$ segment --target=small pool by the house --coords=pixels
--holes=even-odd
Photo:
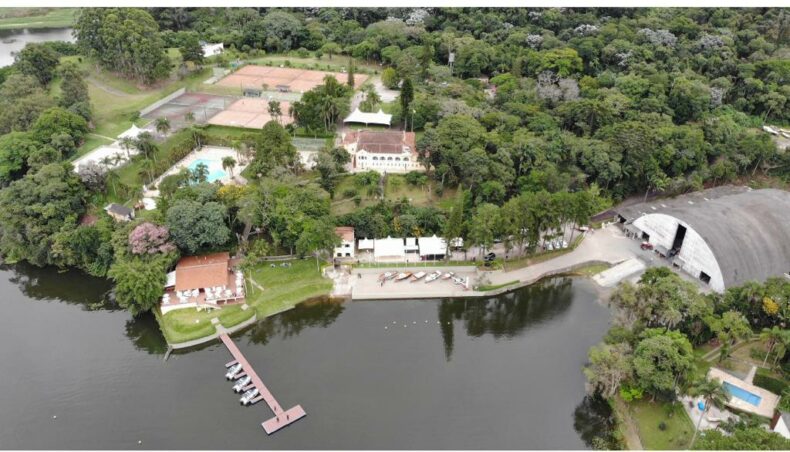
[[[759,396],[746,390],[736,386],[728,382],[724,382],[723,385],[726,392],[732,396],[742,400],[750,404],[755,406],[759,406],[761,402],[762,398]]]
[[[204,164],[208,169],[207,181],[212,182],[226,178],[227,174],[223,168],[220,160],[216,160],[203,158],[193,161],[189,166],[189,170],[194,171],[200,163]]]

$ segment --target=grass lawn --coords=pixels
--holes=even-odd
[[[190,341],[213,334],[215,329],[210,320],[217,317],[223,326],[229,328],[247,320],[257,313],[258,320],[291,308],[303,301],[314,297],[327,295],[331,291],[332,281],[321,276],[313,259],[292,260],[292,266],[287,268],[279,267],[271,268],[268,263],[258,264],[245,272],[248,278],[264,288],[263,292],[253,283],[248,284],[249,291],[247,301],[251,309],[242,310],[240,306],[232,306],[213,311],[199,311],[192,309],[184,309],[169,312],[163,316],[157,312],[156,316],[168,342],[175,343]]]
[[[262,57],[250,59],[248,63],[262,65],[269,64],[280,65],[284,65],[286,60],[290,62],[290,67],[297,68],[336,72],[340,72],[348,67],[348,57],[335,55],[331,61],[327,55],[319,59],[314,57],[301,58],[296,56],[282,55],[267,55]],[[360,60],[354,59],[355,73],[363,73],[370,75],[382,68],[374,64],[367,64]]]
[[[599,273],[611,267],[606,264],[590,264],[577,269],[573,273],[584,276],[590,277]]]
[[[583,238],[583,234],[577,234],[568,248],[556,250],[540,252],[527,257],[522,257],[517,259],[509,260],[505,263],[505,269],[510,271],[543,262],[547,260],[555,258],[572,251],[580,244]]]
[[[397,201],[403,198],[409,199],[411,205],[424,207],[429,206],[446,209],[455,201],[456,189],[445,189],[442,196],[438,196],[435,189],[438,183],[430,179],[425,186],[415,186],[407,183],[404,175],[390,173],[387,177],[384,192],[384,200]],[[358,194],[361,198],[360,208],[377,204],[379,201],[374,194],[369,196],[366,188],[357,188],[354,183],[354,174],[340,176],[335,191],[335,196],[331,206],[332,215],[341,215],[352,212],[358,208],[353,201],[354,194]]]
[[[75,18],[78,8],[0,8],[0,29],[19,29],[30,28],[34,29],[49,28],[63,28],[70,27],[74,24]]]
[[[516,284],[520,281],[515,280],[513,281],[507,282],[502,284],[494,285],[482,285],[477,288],[478,291],[490,291],[495,290],[515,284]]]
[[[661,450],[684,449],[688,446],[694,431],[694,426],[682,406],[678,403],[672,405],[656,402],[652,403],[647,399],[633,401],[627,404],[632,419],[636,422],[640,439],[645,449]],[[659,426],[663,422],[666,427],[663,431]]]

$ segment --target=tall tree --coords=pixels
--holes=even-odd
[[[36,78],[43,87],[51,81],[55,74],[55,70],[59,62],[59,55],[46,44],[42,43],[28,43],[22,50],[15,55],[15,67],[23,74],[31,76]]]
[[[401,109],[401,113],[404,119],[404,130],[408,122],[409,115],[413,117],[410,108],[411,104],[414,99],[414,88],[412,82],[410,78],[405,78],[402,83],[400,92],[399,101]],[[413,123],[412,126],[413,129]]]

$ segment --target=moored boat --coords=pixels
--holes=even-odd
[[[234,386],[233,387],[234,392],[239,393],[250,383],[251,379],[252,378],[248,375],[247,375],[238,380]]]
[[[248,405],[259,393],[258,389],[257,388],[253,388],[244,393],[240,399],[240,402],[244,405]]]
[[[398,273],[389,271],[380,275],[379,280],[389,280],[398,275],[396,274]]]
[[[406,279],[413,275],[412,274],[411,272],[401,272],[395,277],[395,281],[401,281]]]
[[[436,280],[442,275],[442,271],[435,271],[427,276],[425,279],[425,283],[429,283]]]
[[[242,368],[242,364],[238,363],[237,363],[230,368],[225,375],[226,379],[230,380],[234,378],[236,374],[240,372]]]
[[[422,271],[420,271],[412,275],[412,282],[416,281],[426,276],[426,272]]]

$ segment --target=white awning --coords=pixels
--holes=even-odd
[[[344,123],[360,123],[368,125],[373,124],[390,126],[391,124],[392,115],[384,113],[381,109],[376,113],[372,113],[362,112],[357,108],[348,116],[344,119]]]
[[[366,239],[359,239],[358,244],[358,249],[361,250],[370,250],[374,249],[374,240],[365,238]]]
[[[132,127],[120,134],[117,138],[120,140],[127,137],[134,139],[136,139],[143,130],[139,128],[135,125],[133,123]]]
[[[172,287],[176,286],[176,271],[172,271],[167,274],[167,279],[166,281],[165,288]]]
[[[417,238],[412,237],[408,237],[407,239],[406,237],[406,243],[405,247],[406,251],[418,251]]]
[[[376,239],[374,245],[374,255],[376,258],[383,257],[405,257],[405,253],[404,242],[402,238],[394,238],[388,237],[385,239]]]
[[[420,256],[442,255],[446,254],[447,245],[445,239],[438,237],[435,235],[431,237],[421,237],[419,240],[419,252]]]

